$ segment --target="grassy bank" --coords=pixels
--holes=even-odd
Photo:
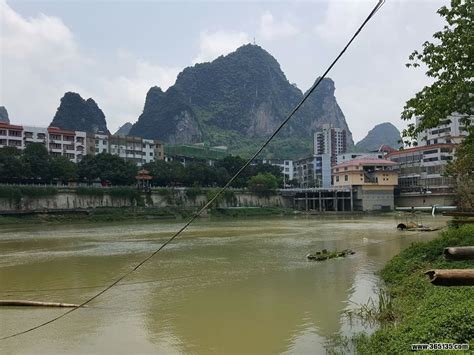
[[[187,218],[197,211],[195,208],[188,208],[173,206],[175,207],[155,208],[132,207],[110,208],[98,208],[86,210],[79,212],[50,213],[0,216],[0,226],[5,225],[39,224],[52,223],[58,224],[63,223],[86,223],[124,221],[142,221],[166,219],[174,219]],[[221,208],[211,209],[209,214],[212,218],[239,217],[243,218],[247,217],[285,215],[294,215],[293,209],[279,208],[251,208]]]
[[[429,283],[424,273],[427,269],[474,268],[474,262],[465,261],[448,262],[441,256],[444,247],[474,245],[474,226],[467,225],[458,229],[452,228],[442,233],[440,237],[427,243],[415,244],[402,252],[388,263],[381,272],[381,276],[386,285],[387,291],[390,298],[390,317],[383,317],[380,323],[380,329],[370,336],[360,335],[354,339],[357,352],[361,354],[392,354],[409,353],[411,349],[410,344],[431,343],[470,343],[470,348],[474,349],[474,287],[444,287],[434,286]]]
[[[142,221],[158,219],[172,219],[189,216],[192,212],[184,209],[166,208],[151,208],[129,207],[121,208],[99,208],[88,210],[81,212],[74,212],[39,214],[32,214],[9,216],[0,216],[0,225],[44,224],[51,223],[57,224],[66,223],[86,223],[124,221]]]

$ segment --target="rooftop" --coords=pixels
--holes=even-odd
[[[338,168],[359,165],[366,165],[381,166],[379,165],[391,166],[396,165],[396,163],[388,160],[375,158],[372,159],[368,157],[362,157],[364,158],[350,160],[334,166],[334,168]]]

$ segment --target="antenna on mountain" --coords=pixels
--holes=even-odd
[[[253,45],[256,45],[256,41],[254,36],[253,39]]]

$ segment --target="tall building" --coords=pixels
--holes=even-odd
[[[314,155],[330,154],[331,160],[331,164],[336,164],[337,159],[337,155],[345,153],[347,149],[347,134],[345,130],[340,128],[336,128],[329,124],[323,124],[322,129],[314,134]]]

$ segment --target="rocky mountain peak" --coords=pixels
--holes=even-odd
[[[0,106],[0,122],[10,123],[9,117],[7,109],[3,106]]]
[[[103,112],[92,98],[85,100],[77,93],[73,92],[67,92],[61,99],[60,105],[50,125],[64,129],[91,132],[97,132],[99,131],[108,132],[105,116]]]

